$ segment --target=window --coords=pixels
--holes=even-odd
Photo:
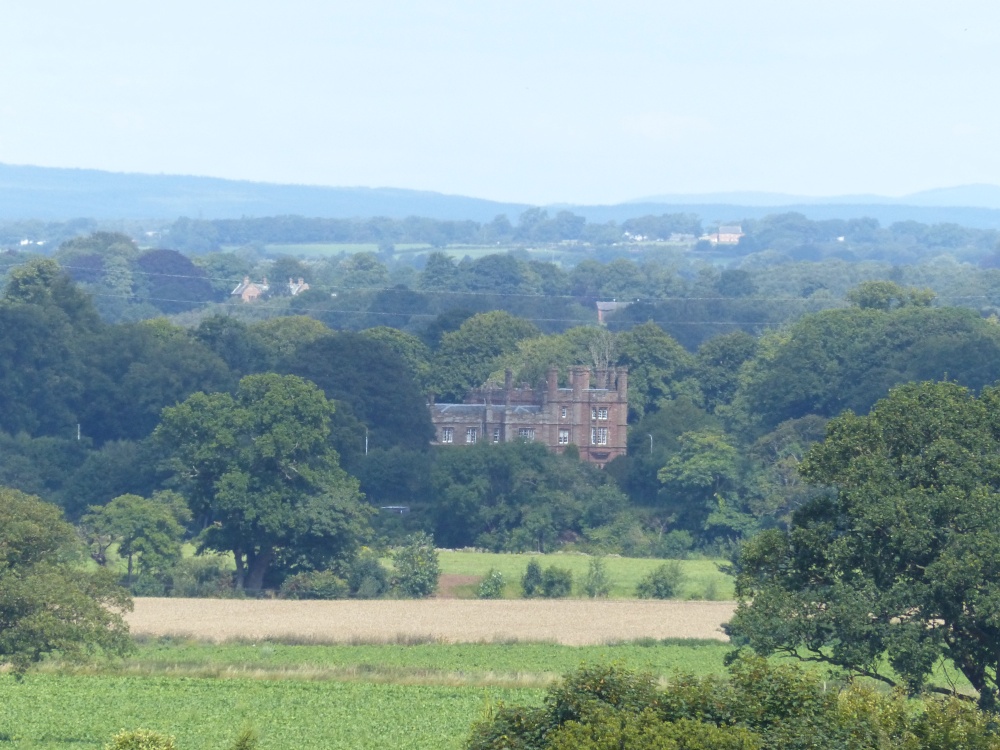
[[[493,432],[492,443],[500,443],[501,431],[499,427],[493,428]]]
[[[441,434],[441,443],[453,443],[453,427],[443,427]]]
[[[602,407],[597,409],[597,420],[608,420],[608,407]]]
[[[608,428],[591,428],[591,445],[607,445],[608,441]]]
[[[567,445],[569,442],[569,430],[565,429],[560,429],[558,433],[558,445]]]
[[[477,439],[477,428],[473,427],[469,427],[466,431],[466,443],[471,444],[476,443]]]
[[[568,410],[567,412],[567,407],[562,407],[561,410],[561,418],[566,418],[567,416]]]
[[[534,440],[534,428],[518,428],[518,435],[519,439],[530,441]]]
[[[596,407],[592,407],[591,412],[592,410],[592,420],[596,420],[597,418],[597,409]]]

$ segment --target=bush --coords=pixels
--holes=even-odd
[[[685,559],[693,548],[695,543],[695,539],[689,531],[683,530],[674,530],[665,534],[655,545],[655,556],[670,559]]]
[[[208,555],[181,559],[166,574],[168,591],[172,597],[199,597],[214,598],[232,596],[235,592],[233,572],[229,567],[228,561],[220,556]]]
[[[502,705],[473,727],[467,750],[610,750],[624,747],[637,750],[800,750],[811,747],[827,750],[859,750],[879,748],[917,750],[1000,750],[1000,740],[990,727],[998,718],[959,700],[930,698],[908,703],[900,693],[886,694],[853,683],[842,689],[793,665],[774,665],[760,657],[742,655],[731,664],[729,680],[719,677],[679,677],[661,690],[650,675],[637,674],[613,665],[584,666],[550,689],[540,709]]]
[[[609,595],[611,587],[611,582],[607,574],[603,558],[599,557],[591,557],[589,562],[588,571],[583,580],[582,585],[583,591],[591,598],[605,598]]]
[[[530,560],[522,577],[521,582],[522,593],[525,598],[531,598],[541,594],[542,582],[542,573],[540,565],[535,558]]]
[[[679,560],[674,560],[661,565],[641,579],[636,588],[636,595],[640,598],[670,599],[676,596],[683,582],[684,577]]]
[[[483,578],[480,583],[477,590],[477,597],[480,599],[498,599],[503,597],[505,582],[503,575],[500,571],[491,568]]]
[[[367,552],[357,557],[350,568],[347,580],[349,593],[352,597],[362,599],[375,599],[384,596],[390,590],[389,573],[373,553]]]
[[[437,589],[440,573],[438,556],[431,536],[424,532],[419,532],[408,537],[406,545],[396,550],[393,554],[392,558],[396,573],[393,583],[395,588],[404,596],[412,598],[423,598],[431,596]]]
[[[280,598],[291,599],[312,599],[329,600],[346,598],[349,592],[346,582],[331,571],[309,571],[288,577],[282,583],[280,589]]]
[[[137,730],[122,730],[113,737],[111,742],[104,746],[104,750],[176,750],[175,738],[151,730],[139,729]]]
[[[542,573],[541,592],[541,596],[548,598],[562,598],[570,595],[572,591],[572,574],[570,570],[562,568],[553,565],[546,568]]]

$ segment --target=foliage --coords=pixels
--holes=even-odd
[[[831,664],[893,684],[898,678],[909,691],[921,690],[939,661],[950,662],[971,682],[984,708],[997,705],[997,603],[1000,592],[1000,389],[986,388],[978,399],[956,383],[915,383],[895,389],[864,418],[848,413],[829,422],[825,441],[811,449],[800,470],[809,483],[834,488],[797,510],[788,531],[767,531],[746,543],[739,557],[737,588],[740,604],[730,626],[735,642],[748,644],[762,654],[781,653]]]
[[[349,592],[347,582],[332,571],[307,571],[286,578],[282,583],[280,589],[280,597],[287,599],[315,599],[326,600],[346,598]]]
[[[364,599],[372,599],[379,598],[387,594],[391,587],[389,571],[382,565],[377,556],[370,552],[366,551],[356,557],[350,566],[347,579],[350,595],[355,598]]]
[[[539,564],[539,570],[552,563],[572,571],[574,580],[581,581],[586,577],[590,566],[591,555],[558,552],[545,555],[500,553],[465,550],[439,550],[442,574],[483,577],[492,569],[499,571],[507,582],[513,582],[521,595],[520,582],[532,558]],[[729,561],[721,558],[698,558],[678,560],[683,574],[683,582],[676,598],[691,599],[700,597],[708,587],[715,588],[717,598],[727,600],[734,598],[732,577],[720,570],[720,566],[726,566]],[[611,581],[610,599],[633,599],[637,585],[642,578],[664,563],[662,558],[637,558],[609,555],[601,558]]]
[[[759,658],[741,658],[731,666],[729,679],[678,677],[661,691],[649,674],[637,674],[616,665],[583,666],[549,690],[542,708],[500,705],[472,728],[467,750],[533,750],[558,749],[616,750],[623,747],[645,750],[789,750],[820,747],[826,750],[876,750],[895,746],[915,750],[1000,748],[990,724],[996,717],[962,706],[955,698],[948,701],[925,700],[919,713],[910,712],[899,694],[883,695],[856,685],[831,690],[819,678],[790,667],[774,666]]]
[[[491,568],[481,580],[477,589],[477,598],[482,599],[499,599],[503,597],[504,590],[506,582],[502,573],[495,569]]]
[[[80,564],[80,551],[74,527],[63,520],[59,509],[38,499],[15,490],[0,487],[0,658],[21,673],[31,664],[56,651],[65,659],[79,659],[97,652],[125,654],[131,647],[124,615],[132,606],[131,598],[108,571],[87,572]]]
[[[458,330],[444,334],[434,360],[430,379],[433,390],[445,401],[461,401],[468,390],[482,385],[494,369],[494,364],[497,358],[515,351],[519,341],[535,337],[540,333],[533,324],[502,311],[495,311],[476,315],[462,323]]]
[[[436,592],[440,575],[438,556],[431,536],[423,532],[418,532],[409,536],[404,545],[393,552],[392,560],[395,571],[393,578],[393,587],[406,597],[413,598],[426,598]]]
[[[521,580],[522,595],[526,598],[531,598],[541,594],[542,580],[542,572],[541,567],[537,560],[533,558],[528,562]]]
[[[674,560],[661,565],[641,580],[636,588],[636,595],[640,598],[647,599],[651,598],[662,599],[674,598],[678,593],[683,583],[684,577],[679,561]]]
[[[550,565],[543,570],[541,576],[541,582],[539,593],[543,598],[561,598],[569,596],[572,591],[572,583],[573,579],[572,572],[565,568],[554,565]]]
[[[234,572],[231,565],[220,555],[203,555],[197,557],[183,558],[172,566],[164,576],[166,591],[170,596],[192,598],[215,598],[232,596],[235,592],[234,581]]]
[[[357,482],[339,468],[337,456],[327,443],[333,407],[313,384],[296,377],[268,374],[243,377],[235,395],[197,393],[177,406],[165,409],[156,437],[172,454],[172,465],[195,513],[208,524],[200,539],[203,548],[234,553],[237,588],[260,590],[273,563],[287,571],[329,568],[352,555],[367,532],[371,510],[360,502]]]
[[[104,506],[92,506],[81,523],[87,540],[92,549],[91,556],[101,564],[106,564],[106,552],[112,544],[117,545],[117,554],[127,560],[126,586],[132,584],[134,569],[141,575],[159,575],[181,558],[181,541],[185,531],[184,524],[191,520],[191,514],[182,497],[174,492],[157,492],[149,499],[130,494],[118,496]]]
[[[495,445],[482,443],[459,450],[439,450],[432,472],[432,504],[430,511],[433,520],[435,540],[445,548],[458,548],[473,546],[494,550],[544,552],[610,523],[625,509],[626,497],[612,485],[611,478],[593,466],[555,454],[539,443],[520,441]]]
[[[137,730],[122,730],[113,737],[111,742],[104,746],[104,750],[176,750],[175,738],[152,730],[139,729]]]
[[[611,588],[611,581],[608,575],[603,557],[591,557],[589,561],[588,569],[587,573],[582,582],[582,588],[589,598],[608,598]]]

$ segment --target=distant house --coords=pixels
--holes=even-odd
[[[291,296],[295,296],[300,293],[309,289],[309,284],[305,283],[303,278],[301,276],[296,283],[291,277],[288,281],[288,289]]]
[[[244,276],[243,281],[231,292],[231,296],[239,296],[244,303],[254,302],[270,289],[266,277],[262,279],[262,283],[251,282],[249,276]]]
[[[707,240],[713,244],[731,245],[735,245],[739,243],[740,239],[744,234],[740,225],[720,225],[717,232],[706,235],[701,238]]]
[[[601,467],[615,458],[626,454],[627,439],[627,368],[597,369],[591,382],[591,370],[586,367],[571,367],[569,388],[558,387],[558,371],[551,367],[539,387],[514,386],[512,372],[507,369],[503,388],[486,387],[469,391],[464,403],[430,403],[431,420],[435,428],[434,445],[453,447],[481,442],[502,443],[522,440],[542,443],[554,452],[563,453],[569,445],[576,445],[581,459]]]

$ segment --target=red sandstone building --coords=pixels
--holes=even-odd
[[[514,387],[511,372],[507,371],[504,387],[485,387],[471,391],[462,404],[430,404],[432,422],[435,427],[435,445],[468,445],[483,441],[497,443],[524,440],[540,442],[560,454],[571,444],[578,447],[581,459],[603,466],[609,461],[626,453],[627,408],[627,367],[597,370],[592,383],[590,368],[574,367],[570,369],[570,388],[559,388],[557,369],[549,369],[545,382],[536,389],[526,385]]]

